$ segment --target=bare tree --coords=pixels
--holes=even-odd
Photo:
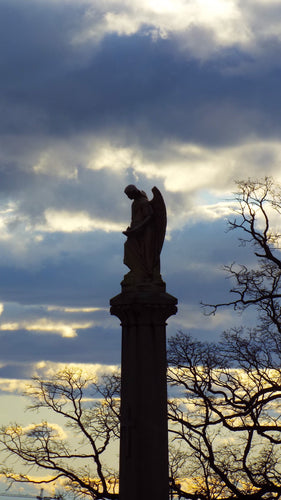
[[[107,467],[105,456],[110,444],[119,437],[119,403],[120,377],[116,375],[106,376],[98,382],[83,376],[81,372],[76,370],[65,368],[46,381],[36,376],[27,391],[27,395],[31,399],[30,410],[38,410],[46,408],[63,417],[72,439],[65,439],[58,426],[45,421],[25,427],[16,424],[2,427],[0,434],[1,451],[4,455],[4,461],[1,467],[1,473],[13,481],[33,483],[37,484],[58,482],[63,480],[64,487],[78,495],[87,495],[95,499],[118,499],[118,474]],[[44,479],[35,477],[38,471],[46,473]],[[15,473],[19,468],[21,473]],[[8,468],[6,462],[10,464]]]
[[[270,177],[260,181],[242,181],[237,183],[238,190],[236,196],[237,207],[234,218],[229,221],[229,229],[238,231],[241,245],[252,248],[252,257],[249,264],[232,264],[224,267],[232,283],[231,289],[232,299],[228,301],[206,306],[208,314],[215,314],[220,307],[232,307],[239,312],[251,307],[257,314],[257,326],[253,329],[234,328],[225,333],[221,341],[215,344],[197,342],[182,333],[171,339],[169,345],[169,358],[170,366],[168,380],[177,392],[177,397],[169,402],[169,416],[174,442],[180,444],[181,453],[186,453],[186,487],[174,488],[181,496],[189,498],[191,493],[201,499],[227,498],[234,499],[243,498],[264,499],[281,497],[281,426],[280,415],[281,393],[281,281],[280,224],[278,218],[281,212],[281,189]],[[183,484],[184,475],[179,482]]]
[[[281,255],[280,251],[281,233],[274,222],[281,213],[281,186],[277,185],[272,179],[267,177],[261,181],[241,181],[237,183],[238,190],[236,194],[237,209],[234,219],[228,222],[230,230],[238,230],[241,245],[251,245],[255,259],[250,268],[246,265],[233,263],[224,267],[233,284],[230,291],[233,296],[232,300],[209,306],[209,313],[215,313],[219,307],[232,306],[236,309],[244,310],[246,308],[255,306],[259,313],[259,326],[261,330],[270,330],[274,329],[281,333],[281,312],[280,308],[281,288]]]
[[[187,335],[180,333],[169,341],[169,361],[171,366],[168,375],[169,382],[177,391],[177,396],[169,402],[170,431],[173,436],[174,444],[178,444],[183,458],[185,452],[185,470],[177,471],[178,475],[172,486],[183,498],[214,499],[254,499],[279,498],[281,494],[281,426],[280,416],[281,394],[281,359],[272,361],[269,345],[264,344],[261,350],[257,348],[257,339],[254,334],[243,336],[241,331],[233,331],[225,336],[219,344],[210,344],[194,341]],[[181,483],[180,489],[175,483]]]

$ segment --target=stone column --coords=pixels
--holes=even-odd
[[[115,315],[121,320],[122,330],[121,392],[121,430],[120,453],[120,500],[168,500],[168,448],[166,358],[166,320],[177,311],[177,299],[163,291],[152,288],[147,289],[123,292],[111,300],[111,314]]]

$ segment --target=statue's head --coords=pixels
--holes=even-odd
[[[140,194],[140,192],[135,185],[130,184],[130,185],[127,186],[124,191],[126,195],[127,195],[129,199],[133,199],[137,198]]]

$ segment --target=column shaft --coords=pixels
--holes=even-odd
[[[167,293],[150,294],[143,292],[133,294],[123,293],[111,300],[111,312],[121,319],[122,331],[121,390],[121,430],[120,453],[120,500],[168,500],[168,436],[167,413],[166,352],[166,319],[176,312],[176,299]]]

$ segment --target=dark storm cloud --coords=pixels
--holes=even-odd
[[[272,165],[279,172],[279,144],[256,144],[255,139],[274,140],[280,136],[280,87],[281,67],[279,59],[281,44],[274,32],[263,33],[263,10],[255,18],[255,6],[248,0],[245,12],[258,34],[252,44],[233,42],[221,47],[212,28],[203,23],[178,32],[166,29],[166,36],[153,36],[153,19],[146,18],[129,31],[105,27],[106,9],[115,15],[124,10],[133,19],[131,5],[105,2],[95,6],[93,2],[3,0],[0,4],[0,111],[0,300],[5,305],[0,320],[1,363],[0,377],[29,377],[32,364],[42,360],[65,363],[120,363],[120,327],[118,319],[109,317],[109,311],[97,312],[90,316],[81,312],[72,316],[59,309],[49,310],[47,306],[100,307],[107,308],[110,297],[119,293],[122,276],[127,270],[122,264],[124,238],[120,232],[130,219],[130,206],[122,191],[127,184],[135,183],[151,195],[150,188],[156,184],[164,195],[168,208],[171,239],[165,243],[162,260],[162,272],[170,293],[179,298],[179,315],[169,321],[168,335],[180,328],[206,336],[214,336],[232,322],[231,316],[205,321],[200,310],[200,301],[219,301],[225,297],[229,285],[218,268],[233,261],[246,262],[236,243],[236,235],[226,235],[222,217],[214,221],[209,212],[202,217],[195,207],[208,202],[200,192],[205,189],[217,193],[230,189],[235,176],[261,174]],[[54,327],[56,323],[77,324],[77,337],[67,338]],[[48,333],[41,327],[28,332],[28,325],[42,319],[50,320],[51,329]],[[79,216],[85,216],[98,226],[79,227]],[[199,57],[197,48],[206,49],[206,57]],[[265,11],[271,20],[280,12]],[[91,327],[82,327],[89,318],[93,322]],[[139,10],[137,4],[131,2],[137,14]],[[84,36],[87,28],[92,36]]]
[[[121,339],[118,324],[109,314],[109,308],[99,309],[73,308],[66,308],[57,306],[49,307],[41,305],[23,306],[14,302],[5,304],[1,317],[1,323],[0,340],[1,344],[0,363],[0,378],[30,378],[34,371],[36,365],[41,362],[66,364],[73,363],[84,363],[110,365],[120,363],[120,351]],[[70,328],[74,331],[72,336],[63,336],[69,333]]]
[[[33,262],[36,258],[36,254],[40,254],[40,248],[30,246],[31,257],[30,263],[26,262],[23,266],[17,265],[11,256],[11,265],[7,263],[8,256],[4,255],[6,263],[0,266],[0,301],[14,301],[23,304],[30,304],[35,303],[86,306],[105,306],[108,302],[108,297],[113,293],[112,284],[114,279],[116,283],[116,293],[121,276],[122,270],[120,270],[122,259],[122,236],[100,232],[81,234],[51,234],[46,236],[44,241],[40,244],[43,255],[37,262]],[[46,257],[44,257],[44,250],[47,246]]]
[[[79,16],[79,7],[74,8],[70,4],[66,10],[63,3],[37,2],[21,2],[13,0],[1,1],[0,12],[0,40],[2,49],[0,61],[1,75],[1,106],[6,118],[1,120],[1,128],[4,133],[20,133],[44,127],[44,113],[46,108],[51,100],[52,92],[46,94],[44,103],[42,98],[44,91],[64,71],[68,61],[69,51],[69,34],[75,25],[75,21]]]
[[[89,47],[75,46],[72,42],[72,38],[82,22],[86,7],[69,4],[67,9],[60,3],[31,2],[27,5],[13,0],[8,3],[3,1],[0,6],[1,32],[1,45],[6,48],[1,53],[1,99],[3,110],[1,125],[2,132],[9,133],[37,132],[63,136],[70,133],[112,131],[119,127],[119,134],[126,130],[130,137],[132,133],[148,142],[153,130],[153,139],[170,137],[209,144],[220,144],[235,142],[252,133],[269,136],[280,132],[280,116],[272,111],[280,105],[280,66],[272,56],[281,50],[277,42],[266,41],[272,66],[265,73],[259,75],[234,71],[257,56],[250,56],[237,48],[221,50],[217,59],[202,63],[180,49],[175,38],[153,40],[147,33],[147,27],[143,27],[141,32],[129,36],[105,35],[89,57]],[[87,54],[83,61],[83,49]]]
[[[69,179],[52,177],[42,174],[33,175],[26,174],[22,175],[24,181],[25,176],[27,182],[20,198],[19,210],[31,216],[32,219],[39,215],[42,215],[47,208],[52,209],[61,209],[73,211],[85,211],[91,215],[105,220],[111,217],[113,210],[115,215],[115,220],[121,223],[122,209],[125,205],[125,197],[121,196],[122,190],[122,176],[120,179],[120,173],[115,173],[109,170],[97,171],[86,170],[78,167],[77,179]]]
[[[14,363],[35,363],[43,360],[62,363],[96,363],[111,364],[120,364],[120,346],[121,344],[120,331],[111,330],[108,328],[104,329],[100,327],[79,331],[77,337],[68,339],[46,333],[37,334],[32,332],[21,331],[13,332],[0,332],[1,351],[0,360],[7,366]],[[18,370],[20,374],[23,369],[19,364]],[[17,378],[15,373],[11,378]]]
[[[225,219],[218,220],[188,225],[180,231],[174,232],[171,241],[166,241],[163,249],[162,268],[172,293],[179,297],[182,302],[197,305],[201,302],[208,303],[221,302],[228,293],[231,284],[223,271],[223,266],[228,265],[234,262],[248,264],[252,262],[253,256],[251,250],[246,246],[242,246],[235,232],[226,232],[227,224]],[[197,322],[200,323],[200,317]]]
[[[65,210],[71,213],[84,212],[93,217],[105,222],[111,219],[113,214],[115,223],[120,225],[120,231],[124,222],[124,215],[128,216],[128,204],[123,193],[124,187],[131,182],[130,171],[125,171],[123,176],[118,172],[111,171],[109,168],[101,170],[90,170],[77,166],[77,175],[73,178],[68,179],[63,176],[49,175],[45,173],[35,173],[30,169],[23,169],[18,165],[12,163],[6,166],[0,164],[0,174],[1,178],[0,187],[1,203],[4,204],[13,199],[17,205],[16,212],[8,224],[8,228],[12,232],[28,221],[34,228],[38,224],[44,225],[46,221],[45,214],[46,210]],[[48,236],[45,243],[48,244]]]

